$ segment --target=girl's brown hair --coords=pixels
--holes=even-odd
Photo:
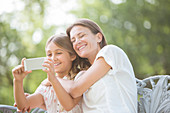
[[[71,55],[76,55],[76,59],[72,62],[72,66],[69,73],[69,79],[74,79],[76,75],[80,71],[84,69],[80,67],[83,67],[81,66],[80,65],[81,60],[74,50],[69,38],[66,34],[60,34],[52,36],[47,40],[46,45],[45,49],[49,44],[49,43],[53,42],[54,43],[58,46],[65,50]]]

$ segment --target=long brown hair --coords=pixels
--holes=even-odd
[[[107,44],[104,34],[102,30],[98,25],[98,24],[91,20],[87,19],[80,19],[78,20],[68,27],[66,31],[67,34],[70,38],[70,32],[73,27],[79,25],[84,27],[88,27],[86,28],[90,29],[90,31],[94,34],[101,33],[102,35],[102,41],[100,43],[100,48],[103,48],[106,44],[107,46]]]
[[[90,31],[94,34],[101,33],[102,35],[102,41],[100,43],[100,48],[102,48],[107,45],[107,44],[104,34],[102,30],[98,25],[98,24],[91,20],[87,19],[80,19],[78,20],[68,27],[66,31],[67,34],[70,38],[70,32],[73,27],[76,26],[81,25],[79,26],[88,27],[86,28],[90,29]],[[91,65],[88,60],[87,58],[80,58],[80,61],[79,62],[82,69],[88,69]]]
[[[62,33],[63,34],[60,34],[54,35],[49,38],[46,43],[46,47],[45,48],[49,45],[49,43],[53,42],[54,43],[58,46],[65,50],[71,55],[76,55],[76,59],[72,62],[72,66],[70,70],[68,76],[69,74],[69,79],[74,79],[74,78],[79,71],[80,71],[84,69],[80,68],[81,67],[79,61],[80,63],[80,58],[76,53],[74,50],[69,38],[67,35]]]

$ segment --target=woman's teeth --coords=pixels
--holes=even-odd
[[[82,45],[79,49],[79,51],[80,51],[86,47],[85,44],[83,47]]]

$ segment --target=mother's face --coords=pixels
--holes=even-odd
[[[100,49],[99,42],[101,42],[102,38],[99,35],[99,33],[95,34],[92,33],[89,28],[82,26],[78,25],[76,26],[75,26],[71,29],[70,34],[70,39],[73,45],[73,47],[76,52],[80,57],[84,58],[88,58],[92,57],[96,55]]]

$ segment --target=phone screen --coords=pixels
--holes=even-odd
[[[46,58],[47,57],[40,57],[38,58],[33,58],[24,60],[24,65],[25,71],[35,70],[44,69],[46,68],[42,66],[43,63]]]

